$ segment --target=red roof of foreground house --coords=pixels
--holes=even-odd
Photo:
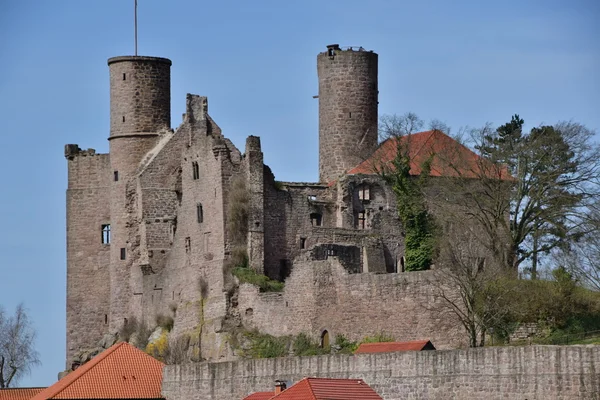
[[[114,345],[78,368],[51,386],[37,394],[32,400],[65,399],[157,399],[162,398],[161,393],[162,371],[164,364],[128,343],[122,342]]]
[[[374,174],[382,169],[391,168],[394,159],[400,147],[403,151],[407,151],[411,164],[410,175],[420,175],[422,171],[421,165],[431,157],[431,167],[430,176],[437,176],[474,178],[486,176],[490,178],[511,179],[506,168],[498,168],[449,136],[438,130],[432,130],[385,140],[369,158],[347,172],[349,174]]]
[[[417,340],[419,341],[396,342],[365,343],[360,344],[354,354],[369,353],[383,353],[387,352],[410,351],[435,350],[435,348],[429,340]]]
[[[12,388],[0,389],[0,400],[29,400],[33,397],[40,392],[46,388],[43,387],[30,388]]]
[[[248,397],[244,400],[250,399],[257,400],[336,400],[384,400],[372,388],[361,379],[340,379],[318,378],[305,378],[279,394],[270,393],[272,397],[264,398],[266,397]],[[263,394],[268,392],[260,392],[253,395]]]
[[[269,391],[271,392],[257,392],[250,395],[244,398],[243,400],[268,400],[272,398],[275,395],[273,391]]]

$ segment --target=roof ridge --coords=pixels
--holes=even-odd
[[[51,399],[72,385],[79,378],[98,364],[103,360],[107,358],[107,356],[115,352],[115,350],[126,344],[132,346],[125,342],[119,342],[110,347],[70,373],[57,382],[39,393],[30,400],[33,400],[37,398],[42,399]],[[63,380],[65,383],[57,387],[53,387]]]

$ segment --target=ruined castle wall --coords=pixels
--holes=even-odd
[[[288,223],[286,216],[286,211],[291,205],[291,199],[288,192],[277,187],[275,182],[274,177],[269,167],[265,166],[263,179],[264,185],[264,230],[265,238],[264,242],[265,254],[264,270],[266,275],[273,279],[282,279],[280,272],[281,261],[288,258],[287,244],[286,237],[287,239]]]
[[[244,325],[275,336],[296,335],[303,332],[318,338],[326,329],[332,338],[341,333],[352,341],[383,332],[400,341],[423,339],[430,339],[437,348],[454,348],[466,345],[466,339],[459,322],[439,297],[434,295],[435,286],[431,282],[434,278],[433,271],[386,274],[363,273],[350,275],[333,256],[327,260],[297,262],[290,276],[286,281],[285,290],[281,294],[259,293],[257,288],[249,285],[240,286],[239,309],[243,316]]]
[[[68,164],[67,214],[67,361],[66,367],[70,369],[74,353],[79,349],[94,348],[108,330],[107,320],[110,307],[109,269],[111,244],[102,244],[102,225],[111,223],[109,203],[111,170],[109,154],[92,154],[84,152],[69,159]]]
[[[572,400],[579,399],[588,400],[597,399],[600,392],[600,346],[530,346],[526,347],[493,347],[477,349],[445,351],[401,352],[392,353],[284,358],[215,363],[202,363],[167,366],[164,370],[162,392],[167,400],[198,400],[203,399],[238,400],[254,392],[272,390],[276,380],[284,380],[292,384],[306,377],[316,377],[362,379],[386,400],[423,399],[497,400],[504,399],[521,399],[540,400],[553,399]]]

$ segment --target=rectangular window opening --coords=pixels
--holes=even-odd
[[[122,117],[122,122],[125,122],[125,116]]]
[[[126,73],[123,73],[123,81],[127,80],[126,79]]]
[[[359,191],[358,192],[360,201],[361,200],[370,200],[370,193],[369,186],[367,185],[363,185],[359,187]]]
[[[322,224],[322,215],[318,213],[311,213],[310,216],[312,226],[321,226]]]
[[[126,260],[126,248],[121,248],[120,251],[120,259],[122,260]]]
[[[111,229],[110,224],[104,224],[101,226],[102,240],[102,244],[110,244],[111,238]]]
[[[185,240],[185,249],[186,253],[190,253],[191,249],[191,239],[190,237],[186,237]]]
[[[365,220],[366,220],[365,216],[365,212],[364,211],[358,213],[358,228],[361,229],[365,229]]]
[[[199,178],[199,166],[197,162],[192,162],[193,178],[193,180],[198,180]]]
[[[114,181],[118,181],[119,179],[119,173],[118,171],[114,171]]]
[[[306,238],[302,237],[301,239],[300,237],[300,247],[301,249],[305,249],[306,245]]]

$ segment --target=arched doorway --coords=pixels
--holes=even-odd
[[[327,348],[330,346],[330,342],[329,333],[327,330],[324,330],[321,335],[321,347],[323,348]]]

